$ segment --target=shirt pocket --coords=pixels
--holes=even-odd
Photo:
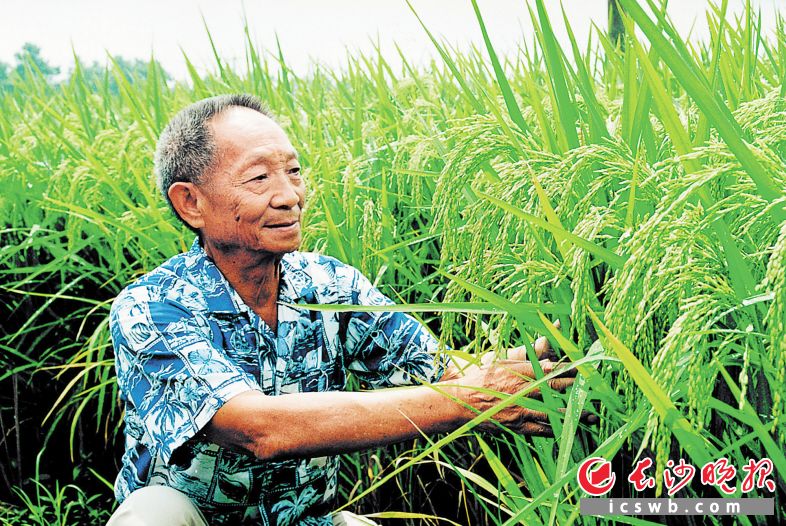
[[[336,362],[330,362],[318,368],[308,371],[301,380],[301,392],[318,392],[344,390],[345,378],[343,371]]]
[[[260,337],[247,318],[242,315],[217,313],[211,313],[210,322],[216,336],[215,340],[225,353],[227,357],[239,366],[252,378],[258,382],[260,370]]]

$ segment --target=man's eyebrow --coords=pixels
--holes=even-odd
[[[271,155],[275,153],[270,150],[259,150],[250,156],[247,161],[243,163],[243,170],[248,169],[249,167],[271,161],[270,160]],[[293,149],[294,150],[288,150],[283,152],[285,161],[298,160],[298,155],[297,151]]]

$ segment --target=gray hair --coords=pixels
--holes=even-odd
[[[176,182],[184,182],[201,183],[206,172],[215,163],[216,146],[212,132],[208,124],[211,119],[230,107],[245,107],[256,111],[268,117],[273,118],[271,113],[258,97],[248,94],[227,94],[204,99],[187,106],[176,114],[165,127],[158,140],[154,161],[157,186],[170,208],[181,221],[193,230],[179,215],[168,195],[169,188]]]

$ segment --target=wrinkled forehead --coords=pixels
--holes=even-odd
[[[284,130],[271,118],[253,109],[242,107],[230,107],[212,118],[209,123],[216,146],[223,153],[234,151],[259,158],[260,156],[281,157],[297,156],[296,152]]]
[[[297,151],[290,145],[281,144],[277,146],[268,146],[250,149],[242,152],[244,161],[249,164],[257,164],[270,162],[279,163],[284,163],[298,159]]]

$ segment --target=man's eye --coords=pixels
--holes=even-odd
[[[258,181],[265,180],[268,178],[267,174],[261,174],[257,176],[249,180],[251,181]]]
[[[296,167],[289,170],[290,175],[291,174],[296,174],[294,175],[300,174],[301,170],[301,168],[300,167]]]

